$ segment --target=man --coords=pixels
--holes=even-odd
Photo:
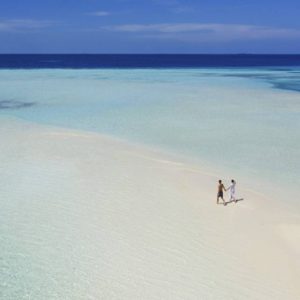
[[[217,199],[217,204],[219,204],[219,198],[221,198],[223,200],[223,204],[226,205],[226,203],[223,197],[223,191],[227,191],[226,190],[222,182],[222,180],[217,181],[219,182],[218,188]]]

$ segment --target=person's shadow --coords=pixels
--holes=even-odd
[[[237,203],[237,202],[245,200],[243,199],[245,198],[240,198],[235,200],[237,201],[235,202],[234,200],[227,201],[226,204],[226,205],[232,203]]]

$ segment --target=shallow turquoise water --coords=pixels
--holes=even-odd
[[[227,170],[230,177],[243,174],[259,180],[269,181],[277,185],[283,185],[283,190],[300,184],[300,164],[299,160],[300,146],[300,94],[297,90],[300,86],[300,68],[276,69],[201,69],[119,70],[115,69],[81,70],[0,70],[0,100],[2,104],[0,115],[9,115],[40,123],[100,132],[176,153],[200,161],[206,161],[209,165]]]

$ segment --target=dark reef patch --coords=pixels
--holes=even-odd
[[[294,74],[296,73],[296,75],[285,75],[287,74],[282,75],[280,73],[272,75],[268,74],[254,73],[250,74],[240,73],[227,74],[223,74],[220,76],[227,77],[235,77],[244,78],[259,79],[269,83],[270,84],[275,88],[280,89],[300,92],[300,78],[296,72]],[[291,74],[290,71],[288,74]]]
[[[35,105],[35,103],[33,102],[26,102],[15,100],[0,100],[0,109],[20,109],[30,107]]]

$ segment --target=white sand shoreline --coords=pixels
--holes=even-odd
[[[217,176],[190,165],[170,159],[165,155],[98,134],[36,125],[19,121],[1,120],[0,133],[3,142],[0,147],[1,192],[2,230],[3,257],[11,260],[6,267],[7,284],[4,289],[4,296],[13,299],[14,291],[9,281],[9,273],[16,272],[17,282],[22,282],[33,298],[62,299],[295,299],[300,296],[300,289],[297,280],[300,274],[300,217],[298,211],[293,211],[279,201],[266,199],[257,192],[239,187],[239,192],[245,200],[236,204],[231,203],[225,207],[215,204],[215,193]],[[26,268],[22,263],[22,256],[26,257]]]

